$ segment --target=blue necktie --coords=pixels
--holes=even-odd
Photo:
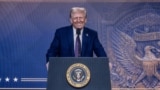
[[[75,57],[80,57],[81,55],[81,43],[79,35],[80,35],[80,30],[77,30],[77,34],[75,46]]]

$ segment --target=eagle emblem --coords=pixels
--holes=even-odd
[[[154,46],[150,44],[145,44],[144,46],[140,46],[142,47],[141,51],[142,49],[143,54],[138,52],[137,47],[138,47],[136,41],[135,41],[127,34],[119,30],[115,30],[114,32],[113,30],[112,41],[112,46],[116,63],[113,63],[112,67],[112,71],[111,76],[114,81],[119,81],[121,87],[136,87],[139,83],[143,84],[147,87],[153,87],[157,85],[159,80],[160,80],[160,75],[158,71],[158,67],[160,63],[160,58],[156,56],[157,55],[155,54],[160,52],[160,50]],[[124,69],[121,69],[117,66],[119,66]]]

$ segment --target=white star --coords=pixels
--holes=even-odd
[[[14,80],[15,83],[16,81],[17,83],[18,79],[16,76],[13,80]]]
[[[11,81],[10,80],[10,78],[6,77],[5,80],[7,82]]]

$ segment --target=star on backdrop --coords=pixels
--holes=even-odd
[[[16,77],[14,78],[13,79],[14,82],[18,82],[18,78]]]
[[[10,78],[6,77],[5,80],[7,82],[11,81],[10,80]]]

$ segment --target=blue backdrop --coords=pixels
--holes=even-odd
[[[137,87],[144,87],[142,88],[151,87],[159,87],[160,84],[158,76],[156,78],[154,74],[150,81],[147,80],[148,74],[144,77],[139,82],[134,83],[144,70],[142,66],[140,66],[139,73],[135,73],[136,71],[131,73],[126,70],[131,70],[127,64],[122,64],[124,59],[119,60],[120,57],[115,55],[122,52],[116,50],[121,48],[116,45],[114,45],[126,39],[120,38],[124,35],[128,35],[127,38],[132,38],[137,45],[136,52],[137,50],[138,55],[142,57],[144,56],[144,52],[143,48],[147,45],[152,45],[158,49],[160,44],[159,40],[160,38],[159,32],[160,20],[160,2],[155,3],[147,2],[149,3],[141,2],[86,2],[51,2],[39,1],[31,2],[27,1],[13,2],[6,2],[0,1],[0,88],[45,88],[46,86],[47,75],[45,55],[47,51],[54,36],[54,33],[56,29],[63,26],[70,25],[69,18],[69,12],[71,7],[76,6],[82,6],[87,9],[88,17],[88,21],[86,26],[98,31],[99,36],[100,40],[106,51],[110,59],[111,65],[112,86],[115,88],[123,88],[132,87],[135,83]],[[137,38],[136,37],[134,31],[138,31],[136,32],[142,34],[150,33],[147,37],[158,35],[152,39],[151,37],[147,39],[144,38],[145,36]],[[117,29],[121,34],[118,36],[115,32]],[[159,68],[160,67],[156,66],[158,72]],[[129,56],[132,54],[128,54],[125,56]],[[151,86],[150,83],[155,83]],[[156,54],[158,59],[160,57]],[[118,68],[120,69],[118,72]]]

